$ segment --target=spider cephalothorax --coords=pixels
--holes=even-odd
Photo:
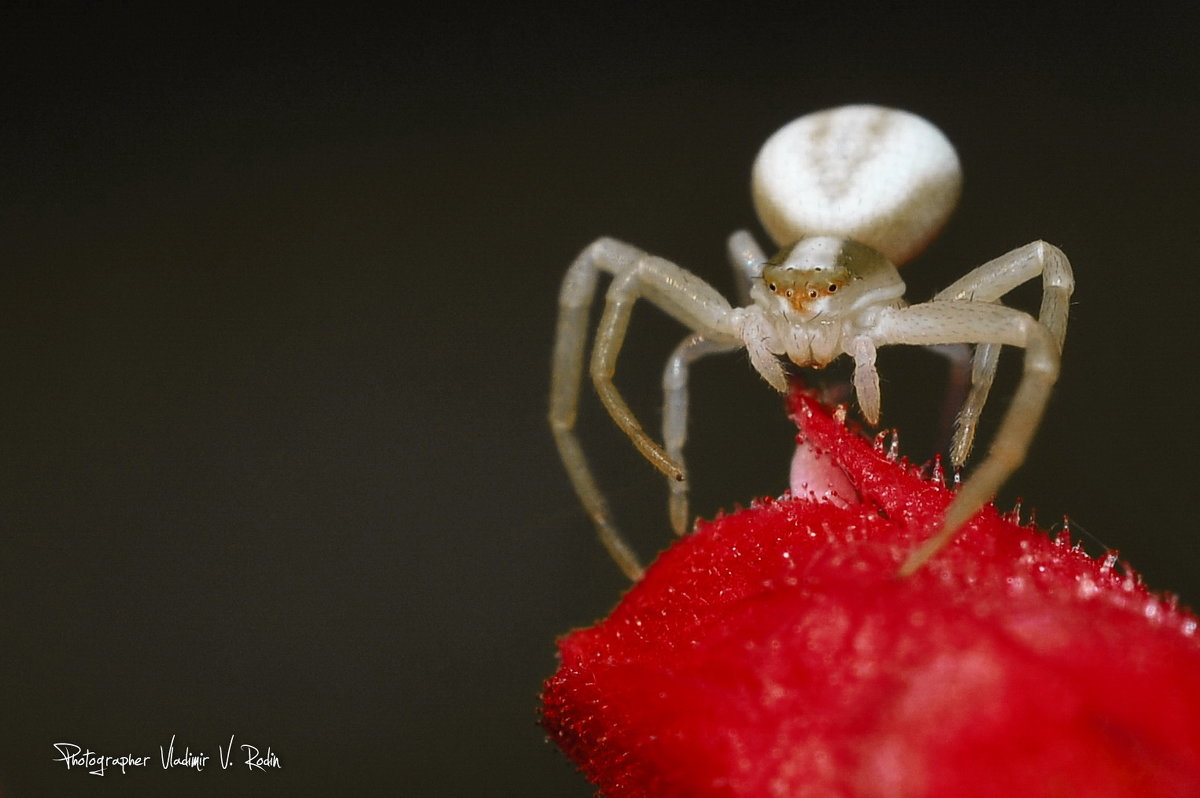
[[[832,238],[798,242],[782,250],[764,264],[761,279],[769,292],[785,300],[786,305],[802,320],[808,320],[824,312],[826,306],[838,291],[845,288],[854,280],[861,279],[855,272],[844,253],[853,242]]]
[[[687,378],[689,364],[702,355],[745,348],[755,369],[779,392],[788,389],[782,357],[800,366],[822,367],[843,354],[854,358],[854,388],[863,415],[872,425],[879,420],[880,390],[874,359],[877,347],[893,344],[974,346],[971,391],[959,416],[950,459],[957,466],[966,461],[1003,345],[1025,349],[1023,376],[987,457],[959,490],[940,525],[900,569],[903,575],[921,566],[984,504],[1024,458],[1057,377],[1074,279],[1069,263],[1059,249],[1038,240],[977,267],[927,302],[906,306],[898,268],[927,245],[945,222],[958,199],[961,177],[955,150],[937,128],[911,113],[873,106],[847,106],[804,116],[775,133],[761,149],[753,170],[754,200],[764,226],[782,250],[768,261],[749,233],[737,232],[728,241],[731,261],[752,302],[737,309],[703,281],[674,264],[614,239],[602,238],[587,247],[570,267],[562,285],[549,416],[558,447],[576,490],[611,555],[632,579],[641,576],[641,566],[618,532],[574,432],[589,308],[601,270],[613,276],[590,363],[591,378],[608,412],[644,456],[670,478],[670,515],[676,532],[682,534],[690,520],[682,448],[686,438]],[[652,302],[692,330],[671,356],[664,374],[663,445],[658,444],[642,428],[612,382],[633,304],[640,298]],[[1038,317],[1001,305],[1000,299],[1015,287],[1040,275],[1044,293]]]
[[[761,274],[751,282],[750,297],[753,303],[745,311],[757,336],[755,343],[747,343],[752,359],[761,359],[763,350],[774,356],[784,356],[797,365],[822,368],[844,352],[844,341],[870,320],[859,318],[862,312],[872,312],[877,308],[901,303],[905,287],[895,267],[876,251],[852,240],[828,236],[816,236],[803,239],[783,248],[778,254],[761,264]],[[782,378],[773,366],[764,365],[758,369],[776,388]],[[754,318],[761,312],[762,323]]]

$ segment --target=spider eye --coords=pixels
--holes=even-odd
[[[777,287],[775,283],[769,283],[768,286],[769,290],[776,294],[777,291]]]
[[[839,289],[838,288],[837,284],[830,284],[827,289],[829,293],[833,293],[837,291]]]
[[[816,290],[810,290],[809,293],[809,297],[812,298],[816,298],[818,294]]]

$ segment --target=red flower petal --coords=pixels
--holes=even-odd
[[[835,463],[858,495],[845,505],[802,498],[771,500],[706,524],[660,556],[606,620],[560,639],[561,668],[545,685],[543,722],[552,737],[606,796],[1200,796],[1200,637],[1195,616],[1151,592],[1111,554],[1102,560],[987,508],[913,578],[898,579],[896,569],[930,530],[951,498],[951,492],[846,428],[808,395],[797,392],[791,402],[806,447],[796,478],[812,483]]]

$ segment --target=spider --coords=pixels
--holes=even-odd
[[[569,267],[560,291],[549,417],[556,443],[573,486],[608,552],[631,580],[639,580],[643,569],[618,530],[578,441],[575,426],[589,313],[600,271],[612,275],[590,362],[590,376],[607,412],[645,458],[669,478],[669,514],[676,534],[683,534],[689,518],[683,450],[686,434],[688,369],[698,357],[744,348],[754,369],[777,391],[787,391],[785,358],[796,366],[821,368],[844,353],[854,359],[852,383],[863,418],[874,426],[880,415],[880,386],[875,364],[877,347],[895,344],[974,346],[970,389],[957,420],[949,457],[956,467],[966,462],[996,370],[1001,346],[1024,348],[1023,374],[987,456],[957,491],[938,526],[909,556],[898,573],[910,576],[952,539],[1024,460],[1058,374],[1074,282],[1069,261],[1057,247],[1037,240],[977,267],[926,302],[908,305],[897,267],[917,255],[940,230],[957,202],[962,175],[953,146],[933,124],[906,111],[856,104],[806,115],[778,130],[761,148],[753,167],[753,197],[762,225],[781,249],[768,259],[749,233],[739,230],[729,238],[729,255],[748,302],[736,308],[706,282],[673,263],[612,238],[600,238],[587,247]],[[612,382],[634,303],[646,299],[692,330],[670,356],[664,374],[663,445],[656,442],[642,427]],[[1003,295],[1040,274],[1043,298],[1038,318],[1000,303]]]

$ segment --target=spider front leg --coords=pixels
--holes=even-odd
[[[954,535],[993,495],[1023,461],[1039,424],[1058,374],[1060,361],[1059,341],[1051,329],[1023,312],[989,302],[959,301],[933,301],[907,308],[886,310],[882,313],[872,334],[878,345],[905,343],[923,345],[960,342],[1018,346],[1026,349],[1022,378],[987,456],[956,493],[934,534],[913,552],[900,569],[900,576],[911,575],[951,540]]]
[[[613,239],[599,239],[583,251],[570,266],[560,288],[559,309],[552,365],[549,419],[559,453],[576,493],[597,531],[599,538],[611,557],[631,580],[640,580],[642,568],[636,555],[620,535],[607,503],[595,480],[575,430],[584,350],[590,306],[593,302],[599,264],[607,271],[620,271],[636,260],[640,251]]]
[[[610,415],[647,459],[672,479],[683,480],[684,470],[645,432],[613,384],[616,364],[634,302],[642,296],[692,329],[719,343],[738,344],[728,325],[729,304],[713,288],[676,265],[618,241],[603,237],[585,249],[571,265],[562,283],[552,374],[550,422],[567,473],[604,546],[626,575],[636,581],[643,572],[636,556],[621,536],[584,455],[575,430],[589,307],[593,300],[598,272],[603,271],[614,276],[596,338],[589,371],[594,385]]]
[[[695,331],[719,344],[737,346],[742,342],[726,321],[732,309],[727,301],[706,283],[671,262],[644,254],[626,271],[615,275],[607,295],[607,302],[596,336],[590,372],[597,392],[612,418],[643,455],[664,474],[678,482],[686,478],[682,466],[671,458],[664,449],[645,432],[615,386],[616,361],[623,343],[633,306],[638,299],[644,298]]]
[[[1074,288],[1073,273],[1068,260],[1060,249],[1043,241],[1035,241],[981,265],[936,295],[934,301],[998,302],[1006,293],[1041,274],[1043,295],[1038,320],[1053,335],[1060,352],[1066,335],[1070,298]],[[986,401],[997,369],[1000,344],[977,344],[973,361],[970,392],[956,420],[956,428],[950,454],[953,465],[962,465],[970,453],[980,414]]]

